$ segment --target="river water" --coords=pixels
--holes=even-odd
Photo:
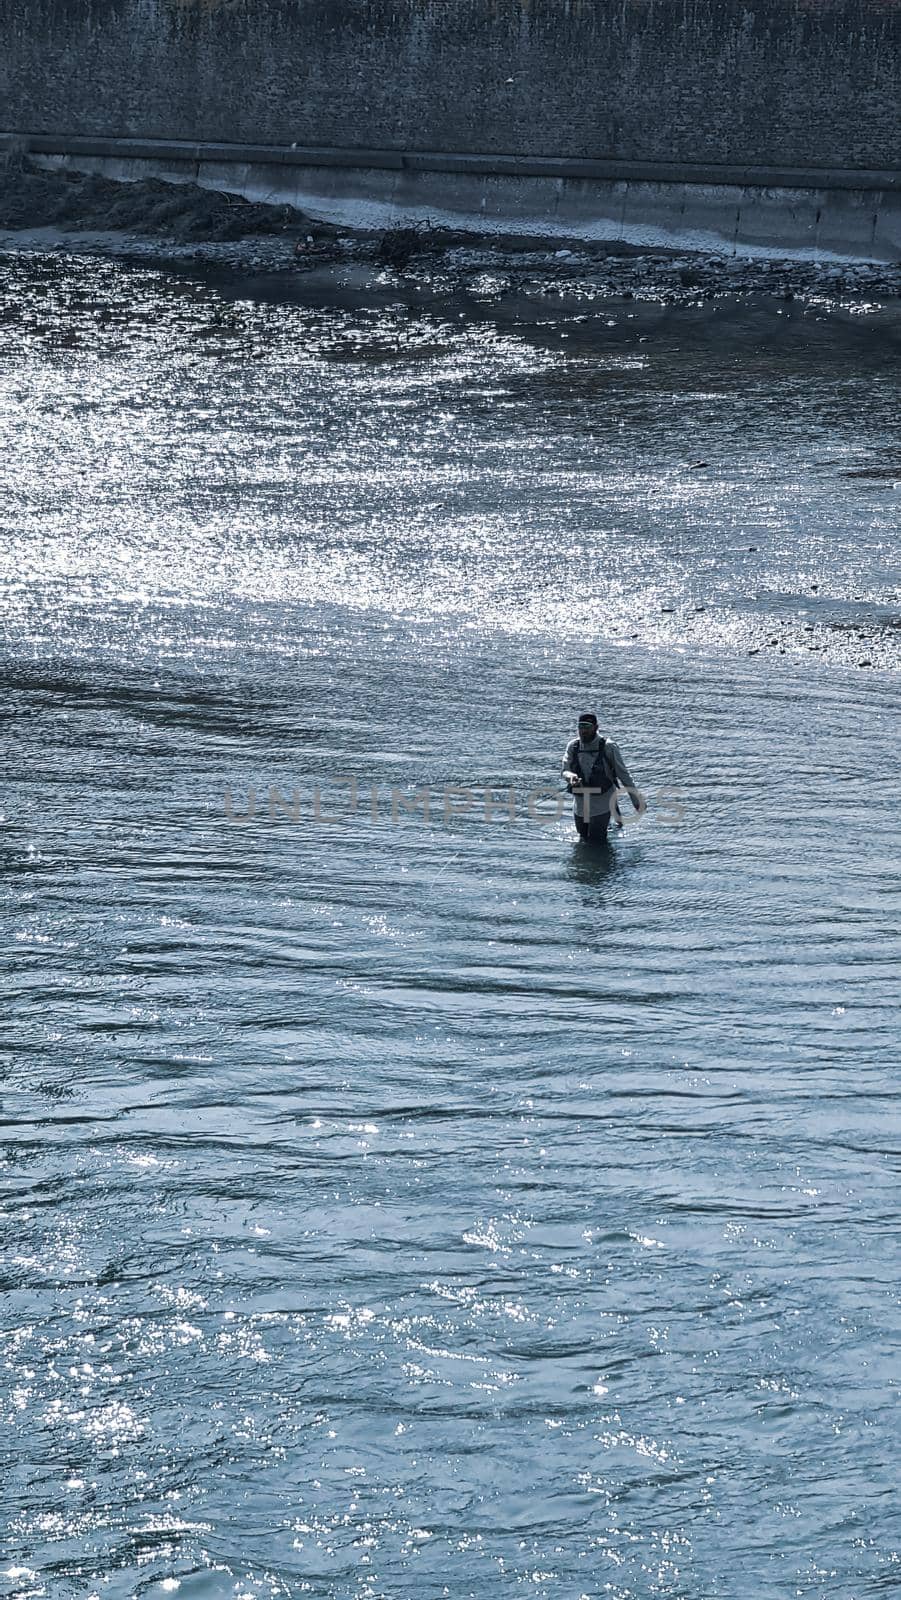
[[[532,1594],[539,1600],[886,1596],[901,1580],[897,1478],[899,915],[897,792],[898,483],[901,471],[897,312],[606,307],[563,318],[493,303],[409,305],[393,287],[244,285],[95,260],[9,254],[0,266],[2,339],[3,1017],[3,1593],[18,1597],[297,1596],[399,1600]],[[649,801],[603,851],[576,844],[557,781],[561,752],[582,706],[595,706]]]

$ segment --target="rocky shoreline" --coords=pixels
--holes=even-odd
[[[91,250],[174,265],[207,264],[255,273],[298,271],[345,262],[372,263],[405,278],[453,279],[477,288],[480,275],[490,273],[520,292],[550,296],[575,290],[594,297],[609,296],[675,305],[740,295],[776,297],[786,302],[803,297],[852,306],[871,300],[889,301],[901,298],[901,264],[756,259],[632,246],[620,242],[562,245],[517,235],[495,240],[428,227],[395,229],[385,233],[358,233],[313,221],[288,206],[259,204],[194,186],[147,180],[125,184],[97,176],[44,169],[15,152],[0,167],[0,233],[20,236],[45,247],[64,243],[68,250]]]

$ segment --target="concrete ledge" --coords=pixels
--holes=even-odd
[[[552,178],[591,178],[604,181],[694,184],[796,189],[901,191],[901,169],[870,170],[866,169],[804,168],[698,163],[671,163],[524,157],[508,154],[468,154],[439,152],[219,143],[121,137],[91,137],[21,132],[0,132],[0,149],[20,148],[36,154],[97,156],[157,161],[208,162],[338,168]]]

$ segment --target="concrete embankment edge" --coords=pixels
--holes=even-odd
[[[316,219],[369,232],[424,223],[489,236],[522,235],[544,240],[620,241],[633,246],[701,251],[745,258],[888,262],[901,261],[901,171],[879,171],[629,162],[403,151],[187,142],[176,140],[63,136],[10,132],[0,135],[0,149],[26,151],[31,160],[52,169],[94,173],[125,182],[153,177],[174,183],[189,183],[271,204],[286,204]]]

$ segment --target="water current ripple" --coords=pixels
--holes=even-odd
[[[463,308],[357,304],[350,284],[331,300],[91,260],[11,254],[0,261],[0,415],[7,468],[0,532],[4,970],[2,1034],[2,1587],[18,1600],[316,1596],[360,1600],[535,1594],[537,1600],[774,1600],[888,1595],[901,1567],[895,1472],[899,1313],[898,1144],[897,505],[888,471],[901,446],[890,311],[833,326],[824,311],[649,314],[625,306],[538,325],[483,298]],[[581,705],[594,702],[650,800],[604,853],[584,850],[557,800],[561,749]],[[444,787],[472,789],[472,804],[445,812]]]

